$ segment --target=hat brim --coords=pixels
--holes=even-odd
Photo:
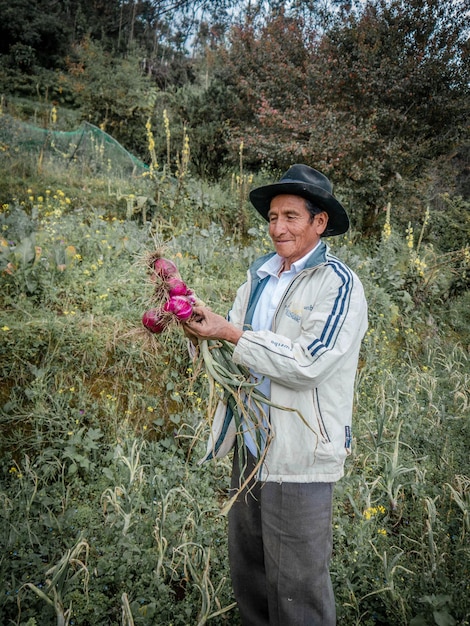
[[[322,237],[332,236],[344,234],[349,228],[350,223],[348,215],[342,205],[329,193],[321,187],[314,185],[297,181],[288,181],[284,179],[282,182],[275,183],[265,186],[256,188],[249,193],[250,200],[254,207],[266,221],[269,221],[268,216],[271,200],[276,196],[285,194],[296,195],[300,196],[312,201],[314,205],[323,210],[328,214],[328,224]]]

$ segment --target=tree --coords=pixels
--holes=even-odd
[[[83,119],[103,129],[119,141],[129,150],[137,154],[146,154],[145,123],[152,110],[150,99],[153,87],[149,80],[140,70],[138,57],[130,55],[124,59],[113,55],[104,49],[101,44],[85,39],[80,45],[76,46],[74,59],[69,62],[68,82],[78,104]]]
[[[209,16],[213,19],[218,12],[226,13],[242,0],[70,0],[59,2],[55,0],[0,0],[0,54],[8,55],[13,47],[20,46],[24,57],[27,46],[35,62],[44,67],[52,68],[62,65],[72,46],[87,37],[93,41],[98,41],[110,49],[125,54],[140,46],[145,52],[145,56],[150,57],[160,41],[181,52],[197,30],[198,24]]]
[[[69,32],[67,25],[62,24],[60,10],[55,0],[0,0],[0,54],[9,56],[13,64],[17,64],[27,71],[32,71],[34,65],[39,64],[45,67],[54,67],[66,53],[68,44]]]
[[[371,0],[355,11],[341,11],[332,15],[324,31],[308,29],[303,20],[279,10],[262,26],[253,23],[252,15],[232,31],[229,46],[219,51],[220,66],[214,78],[225,86],[226,99],[232,103],[226,124],[230,129],[231,152],[236,158],[239,144],[243,140],[247,163],[254,169],[266,165],[282,171],[299,159],[316,165],[338,182],[354,208],[357,225],[366,230],[374,229],[383,207],[389,200],[401,206],[403,213],[422,209],[419,187],[430,162],[464,142],[467,133],[465,120],[468,115],[468,66],[464,65],[466,24],[460,8],[450,0]],[[212,98],[209,89],[204,97]]]
[[[346,24],[340,23],[325,35],[321,43],[320,56],[323,61],[323,70],[319,77],[319,86],[330,102],[340,104],[342,108],[368,116],[380,111],[383,121],[380,131],[392,135],[403,135],[410,139],[442,138],[459,120],[464,121],[465,110],[459,113],[468,84],[468,68],[462,64],[466,43],[466,23],[462,3],[451,0],[377,0],[366,4],[361,15],[350,15]],[[436,133],[441,128],[445,133]]]
[[[217,151],[206,145],[206,154],[214,156],[214,162],[209,168],[215,176],[222,152],[226,156],[221,162],[226,163],[230,152],[237,161],[241,141],[245,142],[247,165],[256,168],[261,164],[277,167],[283,163],[284,154],[277,150],[275,157],[271,140],[271,131],[277,136],[273,139],[279,145],[292,140],[292,128],[276,123],[278,117],[288,110],[301,108],[303,101],[308,102],[306,74],[309,58],[303,42],[303,34],[296,21],[287,18],[281,13],[259,30],[250,16],[245,23],[233,26],[228,47],[223,41],[217,48],[214,58],[213,78],[209,86],[197,95],[198,107],[193,100],[190,107],[183,103],[182,113],[191,128],[197,128],[202,121],[196,109],[208,111],[212,121],[218,119],[219,127],[225,130],[220,137],[226,144]],[[302,129],[298,127],[294,131],[300,140]]]
[[[400,197],[400,191],[407,192],[401,181],[422,178],[431,160],[438,158],[465,142],[466,124],[468,117],[468,66],[463,62],[466,49],[467,29],[464,4],[468,7],[468,0],[457,2],[450,0],[376,0],[367,3],[361,13],[350,15],[345,23],[338,23],[322,38],[318,52],[317,80],[319,99],[325,107],[329,105],[348,113],[361,125],[372,121],[381,139],[380,152],[373,155],[381,165],[378,186],[370,185],[370,193],[364,195],[365,207],[364,221],[366,228],[372,227],[378,215],[377,201],[373,198],[389,193],[389,199]],[[350,177],[361,184],[367,183],[369,177],[364,169],[366,176]]]

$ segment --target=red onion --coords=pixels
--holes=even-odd
[[[178,295],[174,295],[168,300],[163,307],[164,311],[174,314],[178,319],[182,321],[186,320],[190,318],[192,314],[192,306],[188,298],[184,296]]]
[[[160,276],[164,279],[172,277],[179,277],[178,267],[171,260],[160,257],[153,262],[153,268],[156,274]]]
[[[161,309],[150,309],[143,314],[142,321],[143,325],[152,333],[161,333],[165,329],[166,325]]]
[[[194,291],[188,288],[186,293],[185,296],[186,296],[188,300],[193,306],[197,304],[197,299]]]
[[[188,287],[180,278],[176,277],[171,277],[166,280],[166,285],[169,291],[169,297],[178,296],[184,296],[188,294]]]

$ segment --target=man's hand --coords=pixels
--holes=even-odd
[[[236,345],[243,332],[224,318],[205,307],[194,307],[192,317],[184,323],[185,332],[203,339],[222,339],[230,342]]]

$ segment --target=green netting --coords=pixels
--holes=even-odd
[[[26,123],[5,114],[0,116],[0,143],[4,152],[24,154],[32,154],[44,160],[59,162],[66,167],[77,167],[88,173],[103,174],[118,176],[141,175],[148,169],[147,165],[127,151],[122,145],[105,132],[91,124],[84,121],[76,131],[57,131],[42,128]]]

